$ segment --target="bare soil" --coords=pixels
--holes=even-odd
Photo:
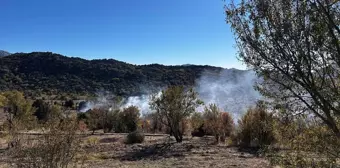
[[[226,168],[230,167],[237,168],[265,168],[270,167],[269,162],[263,158],[259,157],[255,153],[243,151],[239,151],[236,147],[232,147],[221,144],[215,145],[213,137],[186,137],[182,143],[175,143],[174,139],[170,138],[166,135],[147,135],[144,142],[141,144],[136,144],[128,145],[124,143],[125,134],[99,134],[95,135],[88,135],[83,137],[82,151],[80,155],[83,159],[83,163],[79,163],[82,167],[101,168],[117,167],[136,168],[148,168],[159,167],[166,168],[170,167],[189,168],[207,167],[216,168]],[[6,167],[6,159],[10,159],[6,155],[6,143],[2,142],[0,146],[0,167]]]
[[[254,168],[263,168],[270,167],[268,161],[262,158],[258,157],[253,153],[239,151],[237,148],[219,144],[219,145],[214,144],[214,139],[211,137],[193,138],[189,137],[185,139],[183,143],[175,143],[174,140],[166,136],[146,136],[145,142],[141,144],[125,145],[124,142],[124,136],[114,135],[99,136],[99,142],[95,145],[84,145],[84,151],[87,155],[87,159],[84,163],[84,167],[165,167],[163,168],[172,167],[190,168],[193,167],[232,167],[239,168],[243,167]]]

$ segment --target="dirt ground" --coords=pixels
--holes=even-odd
[[[256,155],[251,153],[238,151],[237,148],[232,147],[228,147],[224,145],[217,145],[213,144],[214,141],[212,137],[193,138],[189,137],[182,143],[174,143],[174,140],[164,136],[146,136],[145,142],[142,144],[127,145],[123,144],[124,136],[113,135],[109,136],[100,136],[97,145],[85,145],[84,149],[88,156],[84,164],[85,167],[152,167],[179,167],[183,168],[190,167],[234,167],[239,168],[243,167],[252,168],[261,168],[270,167],[268,162],[262,158],[256,157]]]
[[[124,142],[125,135],[121,134],[103,134],[99,135],[85,136],[83,139],[82,152],[81,156],[85,156],[82,163],[81,162],[82,167],[101,168],[117,167],[136,168],[154,168],[158,167],[166,168],[170,167],[191,168],[206,167],[217,168],[221,167],[226,168],[230,167],[239,168],[263,168],[270,167],[268,161],[262,158],[258,157],[254,154],[250,152],[240,151],[234,147],[229,147],[223,144],[215,145],[212,137],[193,137],[186,137],[183,143],[175,143],[174,140],[165,135],[147,135],[144,142],[141,144],[126,145]],[[6,167],[5,159],[4,144],[2,142],[2,149],[0,152],[0,167]]]

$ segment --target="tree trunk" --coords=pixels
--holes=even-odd
[[[220,137],[217,133],[217,135],[215,135],[216,143],[219,144]]]
[[[175,130],[177,131],[173,131],[173,134],[175,138],[177,143],[181,143],[183,140],[183,136],[179,130]]]
[[[183,141],[183,137],[180,135],[176,135],[174,136],[175,138],[177,143],[181,143]]]

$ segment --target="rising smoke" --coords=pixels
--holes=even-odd
[[[204,101],[205,105],[212,103],[216,104],[221,110],[231,113],[236,120],[245,112],[247,108],[254,105],[261,97],[259,93],[253,87],[257,79],[255,73],[251,71],[244,71],[233,69],[226,69],[218,73],[207,71],[204,72],[200,78],[196,81],[195,90],[198,92],[200,99]],[[131,106],[137,106],[140,110],[141,114],[144,115],[150,112],[149,103],[151,98],[152,92],[150,91],[145,91],[146,94],[139,96],[132,96],[122,100],[122,104],[116,104],[116,108],[122,109]],[[88,101],[85,107],[79,111],[84,112],[90,109],[97,108],[104,108],[106,107],[111,108],[113,103],[114,96],[108,92],[101,91],[97,93],[97,99],[93,101]],[[201,112],[204,109],[202,108],[196,109]],[[159,89],[159,94],[161,89]]]
[[[212,103],[216,104],[220,109],[226,112],[230,112],[233,116],[236,119],[240,118],[241,115],[244,114],[247,109],[255,104],[261,97],[259,93],[254,89],[254,84],[258,79],[253,71],[244,71],[233,69],[225,69],[219,73],[211,72],[207,71],[203,73],[201,77],[197,80],[196,85],[196,91],[200,94],[200,99],[204,101],[206,105]]]

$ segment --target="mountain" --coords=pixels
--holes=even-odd
[[[33,52],[31,53],[17,53],[13,54],[9,57],[2,57],[0,60],[0,90],[5,90],[14,89],[32,93],[47,93],[51,94],[60,93],[94,93],[99,90],[111,91],[113,93],[119,95],[139,95],[150,89],[164,87],[168,85],[194,85],[196,80],[200,77],[203,72],[208,71],[213,75],[217,75],[224,69],[219,67],[194,65],[182,66],[166,66],[158,64],[142,65],[134,65],[112,59],[88,60],[80,58],[68,57],[62,55],[49,52]],[[234,73],[243,73],[239,70]]]
[[[0,57],[2,57],[7,56],[12,54],[8,52],[3,50],[0,50]]]

